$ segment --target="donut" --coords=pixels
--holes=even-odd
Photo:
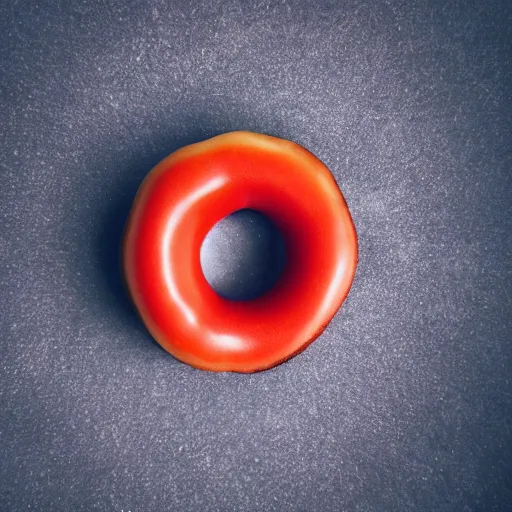
[[[357,266],[357,235],[348,207],[330,171],[317,157],[296,143],[267,135],[239,131],[224,134],[177,150],[158,164],[144,179],[137,193],[125,227],[122,248],[123,273],[129,294],[143,322],[156,341],[175,358],[198,369],[247,373],[269,369],[289,359],[303,350],[322,333],[345,299],[351,286]],[[205,279],[200,262],[201,245],[210,229],[220,220],[238,210],[248,208],[261,212],[273,222],[283,236],[286,253],[285,267],[275,286],[260,297],[245,301],[232,301],[219,296]]]

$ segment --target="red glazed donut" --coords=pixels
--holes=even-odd
[[[137,194],[126,226],[123,247],[123,259],[125,278],[132,299],[145,325],[162,347],[180,360],[197,368],[215,371],[253,372],[270,368],[296,355],[320,335],[346,297],[354,277],[357,261],[357,236],[347,205],[333,177],[325,165],[304,148],[290,141],[250,132],[231,132],[178,150],[158,164],[145,179]],[[200,249],[205,236],[216,223],[233,212],[247,207],[262,212],[274,222],[284,238],[287,259],[284,271],[276,285],[261,297],[248,301],[230,301],[219,296],[206,281],[200,263]]]

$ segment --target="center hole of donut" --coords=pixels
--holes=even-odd
[[[275,285],[281,274],[285,263],[285,247],[283,238],[280,232],[268,217],[257,211],[249,209],[243,209],[235,212],[218,222],[208,233],[201,247],[200,258],[203,273],[210,286],[221,296],[230,300],[250,300],[263,295]]]

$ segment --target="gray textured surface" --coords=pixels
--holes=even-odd
[[[82,2],[10,0],[0,3],[0,288],[0,511],[318,511],[507,511],[511,505],[512,173],[511,14],[509,2],[392,1],[388,2],[214,2],[114,1]],[[273,370],[250,376],[201,373],[175,361],[152,342],[130,308],[118,277],[116,246],[131,199],[144,174],[159,160],[177,147],[233,129],[249,129],[292,139],[309,148],[332,169],[352,211],[360,239],[360,265],[350,297],[325,332],[304,354]]]

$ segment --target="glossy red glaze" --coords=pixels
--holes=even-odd
[[[290,141],[250,132],[232,132],[177,150],[155,167],[144,180],[137,194],[126,228],[123,249],[125,279],[132,298],[146,326],[163,348],[182,361],[198,368],[216,371],[254,372],[275,366],[301,351],[323,331],[347,295],[353,279],[357,262],[357,236],[348,208],[333,177],[325,165],[304,148]],[[200,248],[207,233],[219,220],[241,208],[251,208],[267,215],[283,234],[288,262],[276,286],[257,300],[235,302],[220,298],[205,280],[200,263]]]

